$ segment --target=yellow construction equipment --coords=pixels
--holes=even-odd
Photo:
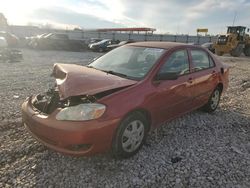
[[[235,57],[239,57],[242,53],[243,51],[246,56],[250,56],[250,38],[249,34],[246,34],[246,27],[242,26],[228,26],[227,33],[226,35],[219,35],[216,42],[213,45],[214,50],[215,48],[215,53],[220,56],[224,54],[224,53],[228,53]],[[249,29],[247,29],[247,32],[249,32]]]

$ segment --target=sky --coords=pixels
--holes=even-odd
[[[118,27],[150,27],[155,28],[157,33],[188,34],[196,34],[196,28],[208,28],[209,34],[216,34],[225,32],[228,25],[232,25],[235,16],[235,25],[242,25],[250,27],[250,0],[70,0],[12,0],[0,0],[0,11],[4,14],[7,19],[9,24],[14,25],[34,25],[70,29],[75,27],[86,29]]]

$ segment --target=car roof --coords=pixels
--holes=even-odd
[[[192,46],[192,45],[184,43],[172,42],[162,42],[152,41],[148,41],[146,42],[139,42],[127,44],[129,46],[148,47],[155,48],[170,49],[175,47],[186,46]]]
[[[100,44],[103,43],[107,41],[111,41],[111,39],[104,39],[102,40],[96,43]]]

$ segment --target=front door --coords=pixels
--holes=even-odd
[[[192,91],[193,82],[190,73],[190,65],[187,50],[183,49],[184,50],[178,50],[174,52],[167,58],[165,62],[160,69],[158,73],[177,73],[179,77],[175,80],[162,80],[157,83],[153,81],[152,83],[154,92],[154,94],[151,98],[152,102],[151,110],[152,114],[156,120],[156,124],[158,125],[177,116],[189,111],[192,98]]]

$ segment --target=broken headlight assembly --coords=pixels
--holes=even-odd
[[[96,119],[102,116],[105,111],[106,108],[105,105],[97,103],[83,103],[85,104],[80,104],[75,106],[71,106],[63,108],[56,116],[57,121],[58,120],[75,121],[82,121]]]

